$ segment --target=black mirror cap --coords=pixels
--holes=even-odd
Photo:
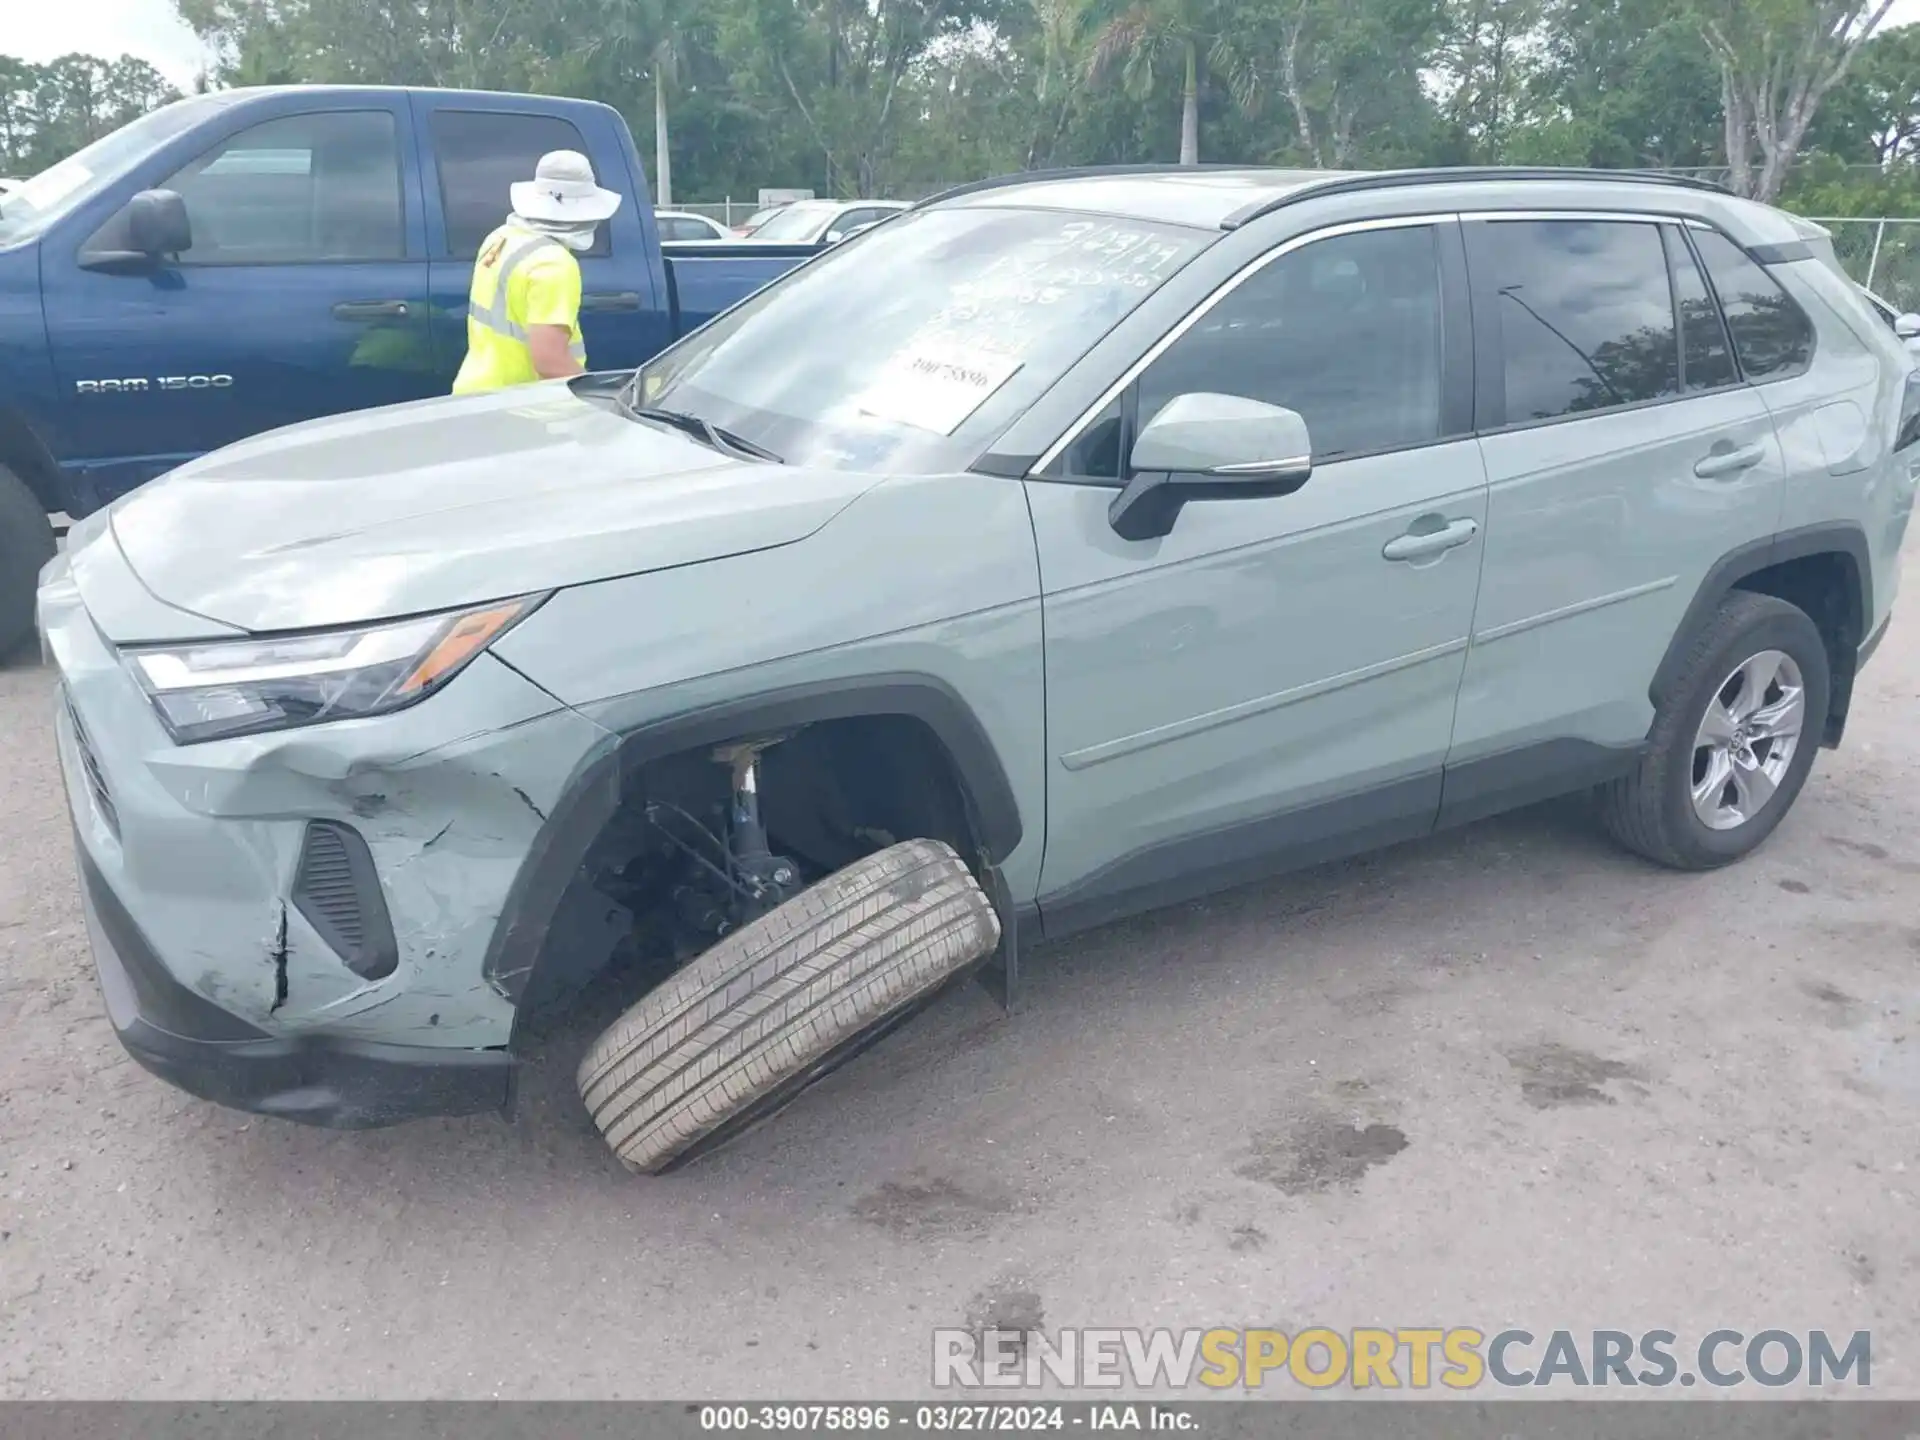
[[[1198,473],[1136,472],[1109,504],[1108,523],[1120,538],[1131,541],[1155,539],[1169,534],[1183,507],[1190,501],[1267,498],[1289,495],[1303,487],[1311,477],[1311,463],[1304,461],[1292,466],[1255,473],[1214,474]]]
[[[176,255],[192,248],[192,232],[184,200],[177,192],[166,190],[146,190],[133,195],[127,206],[128,239],[132,248],[140,253],[154,257]]]

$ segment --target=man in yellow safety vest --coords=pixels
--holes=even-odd
[[[578,322],[582,283],[576,253],[592,248],[597,226],[618,211],[622,196],[597,185],[589,160],[576,151],[554,151],[539,159],[533,180],[510,186],[511,214],[480,246],[470,289],[467,354],[452,387],[455,394],[473,393],[582,373],[586,357]]]

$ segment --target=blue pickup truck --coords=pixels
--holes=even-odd
[[[612,108],[580,100],[448,90],[302,86],[237,90],[184,99],[128,124],[0,198],[0,659],[30,634],[35,577],[54,549],[51,513],[81,517],[188,458],[271,428],[335,413],[445,394],[463,357],[471,262],[483,237],[505,217],[509,183],[530,176],[541,153],[570,147],[588,155],[601,182],[628,198],[583,257],[582,326],[591,367],[630,368],[814,253],[819,246],[730,243],[662,247],[641,162],[626,124]]]

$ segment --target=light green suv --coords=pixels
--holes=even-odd
[[[1738,859],[1782,822],[1821,748],[1840,742],[1858,670],[1886,629],[1920,464],[1920,389],[1901,343],[1839,269],[1823,231],[1704,186],[1612,173],[1487,171],[1354,174],[1158,170],[1031,175],[948,193],[819,256],[638,371],[331,418],[258,437],[185,466],[79,525],[40,588],[40,633],[63,678],[59,736],[104,1003],[131,1053],[196,1095],[308,1122],[352,1127],[504,1105],[525,1023],[613,962],[650,968],[651,989],[591,1048],[578,1074],[587,1109],[627,1166],[656,1171],[726,1139],[969,972],[1012,991],[1021,943],[1566,792],[1593,790],[1610,831],[1658,863],[1700,869]]]

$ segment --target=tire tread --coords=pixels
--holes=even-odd
[[[630,1008],[591,1047],[577,1069],[577,1085],[597,1128],[629,1170],[657,1171],[693,1143],[991,950],[999,937],[998,918],[965,863],[945,843],[917,838],[875,853],[818,883],[759,920],[724,938]]]

